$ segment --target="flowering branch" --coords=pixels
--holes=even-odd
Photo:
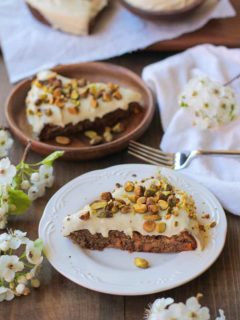
[[[40,281],[36,277],[43,259],[42,253],[43,247],[43,242],[39,239],[32,241],[26,237],[26,233],[16,230],[14,232],[10,231],[7,233],[0,234],[0,302],[5,300],[10,301],[16,296],[27,295],[31,292],[29,287],[38,288],[40,285]]]
[[[39,197],[42,197],[45,193],[46,188],[50,188],[53,184],[54,180],[53,171],[53,167],[54,161],[63,155],[63,152],[58,151],[53,153],[38,163],[32,164],[24,163],[32,143],[29,142],[24,152],[21,162],[16,166],[12,165],[8,158],[3,158],[0,162],[0,229],[5,229],[7,222],[8,215],[18,215],[24,213],[30,207],[31,203]]]

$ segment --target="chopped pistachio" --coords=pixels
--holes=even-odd
[[[133,205],[133,208],[135,212],[140,213],[145,213],[147,212],[147,208],[146,204],[137,203]]]
[[[164,200],[159,200],[158,203],[160,207],[161,210],[166,210],[168,207],[168,202]]]
[[[147,232],[150,233],[154,231],[156,227],[156,222],[154,221],[145,221],[143,225],[143,229]]]
[[[159,222],[156,226],[156,231],[159,233],[164,233],[166,230],[166,223],[164,222]]]
[[[138,258],[138,257],[134,259],[134,263],[136,267],[145,269],[148,268],[149,268],[149,263],[146,259],[140,258]]]
[[[103,200],[96,200],[98,201],[94,201],[90,206],[91,209],[96,210],[104,208],[107,206],[107,201]]]
[[[107,142],[111,142],[113,139],[113,135],[110,133],[112,132],[106,131],[103,133],[104,140]]]
[[[112,132],[115,133],[122,133],[124,130],[125,129],[123,124],[119,122],[120,123],[118,123],[112,128]]]
[[[151,221],[156,221],[161,219],[161,217],[159,215],[155,214],[147,214],[145,215],[144,216],[144,220]]]
[[[124,190],[127,192],[132,192],[134,189],[134,183],[130,181],[127,181],[124,185]]]
[[[58,144],[65,145],[69,145],[71,142],[70,138],[63,136],[57,136],[55,139],[55,140]]]
[[[103,142],[103,138],[100,136],[96,136],[96,137],[90,140],[90,145],[97,145]]]
[[[86,131],[85,130],[84,134],[87,138],[92,139],[96,138],[98,136],[97,132],[90,130]]]

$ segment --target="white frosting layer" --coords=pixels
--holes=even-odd
[[[189,217],[188,213],[180,208],[178,216],[171,215],[171,219],[166,219],[164,210],[161,221],[166,223],[166,231],[160,234],[156,230],[150,233],[145,231],[143,227],[144,219],[144,215],[139,213],[135,213],[123,214],[119,212],[115,214],[112,218],[99,218],[95,215],[91,214],[92,210],[88,204],[83,209],[73,214],[66,217],[63,222],[63,235],[68,236],[75,231],[87,229],[92,234],[101,233],[104,237],[108,237],[109,230],[122,231],[127,235],[132,236],[133,231],[136,231],[143,235],[162,235],[170,237],[179,234],[184,231],[188,231],[197,240],[198,248],[202,247],[198,221]],[[112,194],[115,199],[123,199],[126,203],[130,202],[127,196],[132,193],[126,193],[123,187],[116,189]],[[85,221],[81,220],[80,218],[85,212],[90,212],[90,219]],[[141,185],[147,186],[157,180],[153,179],[150,179]],[[181,193],[176,195],[179,199],[182,197]]]
[[[33,131],[36,135],[39,135],[44,126],[48,124],[56,125],[62,127],[63,127],[70,123],[76,124],[87,119],[93,121],[97,118],[101,118],[105,115],[118,109],[127,110],[130,102],[137,102],[141,105],[141,96],[138,92],[120,87],[118,90],[122,96],[121,100],[113,99],[108,102],[100,101],[97,108],[93,108],[91,105],[91,96],[81,99],[80,110],[78,114],[71,114],[68,109],[74,107],[71,100],[67,101],[62,109],[53,104],[43,103],[39,106],[36,106],[36,102],[42,95],[46,95],[45,91],[37,86],[33,82],[31,89],[28,93],[26,101],[27,111],[27,118],[29,123],[32,127]],[[43,81],[55,76],[65,84],[70,83],[72,80],[50,71],[43,71],[37,74],[37,80]],[[89,83],[86,87],[94,86],[99,90],[108,88],[106,83]],[[51,114],[47,113],[48,110],[51,110]],[[41,114],[37,112],[40,108]],[[48,93],[48,97],[52,95]]]
[[[109,0],[44,0],[24,0],[34,8],[38,10],[54,28],[59,29],[65,32],[71,33],[77,35],[87,35],[89,32],[89,27],[91,22],[96,16],[107,4]]]
[[[190,5],[196,1],[197,0],[172,0],[168,1],[164,0],[127,0],[127,2],[133,6],[144,10],[155,11],[163,11],[178,10],[186,7]]]

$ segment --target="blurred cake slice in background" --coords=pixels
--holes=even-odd
[[[42,22],[46,23],[50,25],[54,28],[71,34],[83,36],[89,34],[91,25],[92,25],[96,17],[108,4],[108,0],[40,0],[25,0],[35,17]]]

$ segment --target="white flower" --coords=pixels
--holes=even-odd
[[[28,262],[29,262],[34,265],[40,265],[43,259],[42,252],[42,248],[35,245],[36,244],[32,241],[30,241],[27,243],[26,250],[26,255]]]
[[[40,176],[38,172],[34,172],[36,173],[32,173],[30,179],[30,180],[33,184],[37,184],[40,180]]]
[[[24,292],[25,288],[25,284],[21,283],[19,283],[16,288],[16,290],[17,294],[22,295]]]
[[[15,230],[14,229],[13,236],[21,240],[23,242],[21,243],[26,243],[26,241],[28,238],[26,237],[27,233],[28,232],[23,232],[19,230]]]
[[[19,261],[19,260],[18,256],[12,255],[13,256],[6,255],[2,255],[4,256],[0,256],[0,278],[2,278],[6,280],[7,282],[11,282],[14,278],[15,276],[15,272],[18,272],[23,270],[24,269],[24,265],[23,262]]]
[[[12,166],[11,163],[9,159],[7,158],[5,158],[0,161],[0,184],[5,185],[11,184],[13,179],[16,174],[16,168],[13,164]]]
[[[184,320],[188,318],[185,318],[186,312],[186,306],[182,303],[173,303],[166,312],[162,320],[175,319]]]
[[[203,320],[209,320],[210,318],[209,309],[205,307],[201,307],[197,299],[198,298],[192,297],[186,301],[186,319]]]
[[[45,193],[45,186],[43,184],[39,184],[37,185],[33,185],[29,188],[28,193],[28,197],[29,197],[31,201],[33,201],[40,197],[42,197]]]
[[[10,136],[10,135],[7,130],[0,129],[0,157],[4,157],[8,154],[8,150],[12,147],[13,141]]]
[[[13,294],[12,290],[8,289],[10,288],[0,287],[0,302],[4,301],[5,300],[9,301],[13,299],[14,298],[14,294]]]
[[[19,248],[21,244],[25,244],[27,242],[26,233],[18,230],[15,230],[14,233],[4,233],[0,235],[0,250],[5,251],[11,249],[15,250]]]
[[[45,165],[41,165],[39,169],[40,181],[44,183],[46,187],[52,187],[54,180],[53,171],[53,167],[51,166]]]
[[[224,314],[223,310],[220,309],[219,311],[220,317],[217,317],[216,320],[225,320],[226,319]]]
[[[30,187],[31,186],[29,181],[27,180],[23,180],[21,184],[21,189],[24,190],[28,190]]]
[[[11,236],[9,234],[5,233],[4,233],[0,235],[0,251],[5,251],[9,250],[10,246],[10,244]]]
[[[19,230],[15,230],[12,235],[12,237],[10,243],[10,248],[15,250],[19,248],[22,244],[26,244],[28,240],[28,238],[26,236],[27,233],[25,232],[23,232]]]
[[[163,298],[159,299],[155,300],[156,301],[152,304],[151,309],[151,310],[153,313],[157,313],[161,311],[166,309],[169,305],[173,303],[175,301],[171,298]]]

